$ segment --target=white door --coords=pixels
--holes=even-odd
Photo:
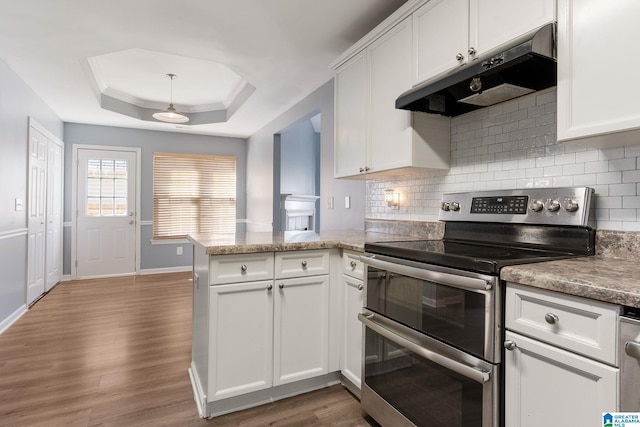
[[[45,257],[46,267],[45,290],[48,291],[52,289],[54,285],[62,280],[62,217],[63,195],[63,146],[49,139],[48,146],[47,173],[48,179],[47,195],[46,222],[46,250]]]
[[[136,271],[136,177],[137,153],[133,151],[125,151],[86,149],[77,149],[77,170],[76,277],[82,278],[134,274]]]
[[[29,172],[28,183],[29,189],[28,212],[28,234],[27,289],[27,304],[31,304],[43,294],[45,289],[45,260],[46,218],[47,164],[48,140],[43,134],[30,126],[29,131]]]

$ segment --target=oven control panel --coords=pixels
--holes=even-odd
[[[582,226],[593,226],[594,219],[592,197],[594,190],[588,187],[564,187],[560,188],[545,188],[510,190],[501,190],[461,193],[444,193],[440,208],[439,220],[446,221],[491,222],[519,223]]]

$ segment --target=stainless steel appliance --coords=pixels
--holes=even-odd
[[[625,412],[640,412],[640,310],[632,309],[633,310],[620,317],[620,411]]]
[[[503,425],[503,325],[504,283],[498,278],[502,266],[579,256],[593,255],[595,232],[590,225],[593,189],[584,188],[552,188],[444,194],[439,217],[445,224],[444,239],[367,243],[362,259],[366,267],[366,287],[365,308],[359,318],[365,326],[362,396],[362,408],[384,426],[402,426],[495,427]]]

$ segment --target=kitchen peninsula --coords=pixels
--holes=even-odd
[[[350,230],[317,233],[307,231],[208,235],[190,235],[194,247],[192,364],[189,372],[198,409],[201,417],[212,417],[342,382],[357,394],[359,389],[361,327],[356,316],[362,306],[362,265],[357,254],[363,251],[365,241],[379,241],[417,238],[391,234]]]

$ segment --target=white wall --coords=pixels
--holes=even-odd
[[[19,311],[24,310],[26,299],[26,269],[27,253],[26,234],[28,201],[27,196],[28,117],[32,117],[58,138],[63,140],[63,123],[59,118],[4,61],[0,59],[0,183],[0,257],[0,331],[2,331]],[[22,211],[15,211],[14,204],[16,198],[22,199],[24,207]]]
[[[365,182],[356,180],[337,180],[333,178],[334,108],[334,86],[331,80],[249,138],[247,156],[247,230],[252,231],[271,231],[273,219],[273,146],[274,134],[279,133],[293,123],[321,112],[322,121],[321,125],[320,222],[320,230],[351,229],[363,229],[365,208]],[[351,197],[351,209],[344,209],[344,199],[347,195]],[[330,196],[335,199],[334,209],[327,209],[327,200]]]
[[[442,192],[541,187],[584,186],[594,187],[596,194],[596,208],[597,229],[640,231],[640,145],[599,150],[569,143],[557,143],[556,138],[556,92],[554,88],[453,118],[451,122],[452,138],[452,168],[446,171],[368,181],[367,191],[370,202],[367,207],[367,218],[436,221]],[[384,202],[384,191],[387,187],[399,190],[404,199],[399,210],[390,210]]]

